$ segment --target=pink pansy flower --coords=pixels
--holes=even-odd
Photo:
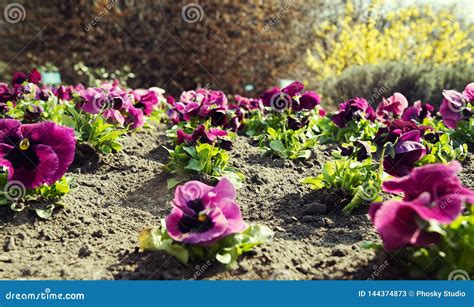
[[[456,160],[446,165],[437,163],[415,168],[409,175],[384,182],[383,187],[384,191],[392,193],[403,193],[403,200],[392,200],[381,203],[373,203],[369,210],[369,214],[376,229],[382,237],[386,250],[396,250],[408,245],[423,246],[437,242],[440,237],[436,234],[428,232],[424,224],[428,222],[436,222],[442,224],[449,224],[459,216],[467,203],[474,204],[474,192],[463,186],[456,174],[460,171],[461,165]]]
[[[400,117],[408,106],[408,102],[404,95],[400,93],[396,92],[391,96],[387,99],[383,98],[383,100],[377,107],[376,112],[376,116],[378,120],[384,123],[388,123],[394,118]]]
[[[236,192],[234,187],[228,179],[222,178],[215,187],[209,186],[198,181],[190,181],[176,188],[172,212],[166,217],[166,228],[171,238],[176,241],[189,244],[199,244],[208,245],[216,242],[232,234],[243,231],[247,227],[242,218],[239,206],[236,202]]]
[[[11,119],[0,119],[0,164],[8,169],[8,180],[16,180],[22,182],[27,189],[36,188],[44,184],[51,185],[63,176],[74,159],[75,147],[76,142],[73,129],[59,126],[52,122],[44,122],[33,124],[23,124],[19,121]]]

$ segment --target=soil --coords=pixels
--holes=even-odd
[[[312,191],[298,182],[302,178],[319,174],[322,164],[330,158],[329,152],[316,150],[310,159],[300,162],[260,156],[259,149],[243,136],[237,140],[233,149],[231,163],[245,174],[246,179],[238,198],[245,221],[267,225],[275,231],[275,239],[242,257],[235,268],[227,269],[218,263],[210,262],[184,265],[165,253],[144,253],[138,250],[138,234],[142,229],[156,225],[169,212],[173,191],[167,190],[166,181],[171,177],[161,169],[168,156],[162,146],[168,144],[163,127],[141,131],[124,140],[124,151],[105,157],[99,157],[86,146],[79,146],[76,161],[67,175],[73,179],[73,190],[62,199],[68,205],[54,214],[50,220],[42,220],[29,210],[15,214],[5,208],[0,208],[0,279],[296,279],[337,279],[404,278],[398,271],[396,261],[382,252],[363,248],[364,241],[380,242],[367,216],[367,208],[360,208],[350,216],[341,215],[340,210],[350,199],[340,191]],[[472,188],[473,182],[472,159],[468,159],[461,177],[464,183]]]

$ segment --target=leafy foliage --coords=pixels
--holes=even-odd
[[[68,106],[65,111],[65,115],[63,116],[62,120],[65,125],[74,129],[76,134],[76,137],[79,142],[84,142],[89,144],[96,149],[105,154],[120,151],[122,147],[119,142],[121,137],[125,135],[128,131],[124,128],[119,128],[115,125],[107,123],[103,117],[100,114],[96,115],[89,114],[79,110],[73,106]]]
[[[252,225],[242,232],[231,235],[209,246],[192,245],[188,244],[182,244],[174,241],[167,233],[164,220],[162,220],[161,227],[157,227],[145,230],[140,233],[139,240],[140,247],[145,251],[164,251],[172,255],[181,262],[186,264],[190,261],[195,261],[210,260],[214,259],[227,266],[233,265],[241,255],[252,250],[256,246],[269,241],[273,237],[273,233],[268,227],[260,225]]]
[[[39,217],[45,219],[49,219],[55,209],[63,207],[65,205],[60,202],[60,198],[70,192],[70,180],[65,177],[62,178],[50,186],[44,185],[35,189],[27,190],[20,185],[8,186],[7,178],[5,173],[0,174],[0,185],[2,189],[0,192],[0,206],[10,206],[11,210],[18,212],[22,211],[26,209],[34,210]]]
[[[312,189],[319,190],[324,188],[329,189],[341,189],[351,194],[353,197],[350,203],[343,208],[344,213],[349,214],[355,208],[363,204],[378,199],[380,190],[382,172],[380,167],[374,164],[371,158],[366,159],[360,162],[350,158],[344,157],[328,162],[323,166],[322,173],[315,177],[310,177],[304,178],[301,182],[305,184],[309,184]]]
[[[373,139],[379,129],[380,125],[378,122],[372,122],[369,120],[363,118],[351,121],[343,128],[339,128],[333,123],[329,117],[322,117],[315,120],[314,125],[311,125],[319,139],[320,143],[324,144],[333,142],[336,143],[350,143],[358,140],[363,141],[369,141]]]
[[[466,272],[471,279],[474,278],[474,264],[472,261],[472,255],[474,252],[474,215],[472,209],[469,205],[468,214],[458,217],[455,221],[448,225],[444,226],[431,225],[431,231],[439,233],[443,241],[439,244],[424,248],[409,248],[403,251],[399,257],[404,259],[406,265],[410,267],[410,273],[414,279],[431,275],[438,279],[448,279],[450,273],[456,270],[462,270]]]
[[[165,167],[170,173],[195,173],[209,176],[214,179],[218,179],[224,176],[228,177],[235,185],[240,186],[244,177],[239,171],[234,168],[228,166],[229,158],[229,153],[219,147],[205,143],[199,143],[195,146],[189,146],[183,143],[176,146],[173,150],[166,148],[170,156],[170,160]]]

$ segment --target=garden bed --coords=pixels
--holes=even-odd
[[[338,191],[312,191],[298,181],[302,178],[318,174],[323,163],[331,158],[329,153],[315,150],[310,159],[300,162],[259,156],[258,147],[252,145],[249,138],[239,137],[234,145],[232,164],[240,169],[246,177],[238,198],[245,221],[269,225],[276,232],[273,241],[258,248],[248,256],[244,256],[235,268],[228,270],[218,263],[211,262],[182,264],[166,253],[143,253],[138,250],[138,231],[157,224],[168,213],[172,192],[167,190],[167,180],[171,177],[161,169],[168,156],[162,145],[166,145],[165,126],[143,130],[124,140],[124,150],[101,159],[81,148],[80,165],[74,165],[68,175],[73,178],[73,191],[64,197],[65,208],[56,212],[51,220],[42,220],[29,210],[14,215],[4,206],[0,212],[0,232],[2,236],[0,260],[0,279],[188,279],[192,278],[227,279],[338,279],[405,278],[394,259],[385,259],[385,254],[361,247],[365,241],[381,242],[368,219],[366,208],[360,208],[348,216],[340,214],[340,208],[350,200]],[[472,153],[466,160],[460,177],[465,185],[473,188]]]

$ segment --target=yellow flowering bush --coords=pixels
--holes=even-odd
[[[400,61],[417,64],[441,64],[449,66],[461,61],[467,65],[472,65],[474,52],[473,42],[474,26],[470,25],[467,29],[463,29],[455,15],[446,10],[435,10],[428,6],[417,7],[413,6],[382,15],[379,1],[374,1],[369,7],[365,18],[354,20],[354,5],[349,1],[345,10],[345,14],[332,24],[327,21],[320,23],[315,29],[317,40],[312,50],[307,50],[307,64],[311,70],[316,71],[315,78],[319,80],[340,75],[346,68],[353,65],[376,64],[384,62]]]

